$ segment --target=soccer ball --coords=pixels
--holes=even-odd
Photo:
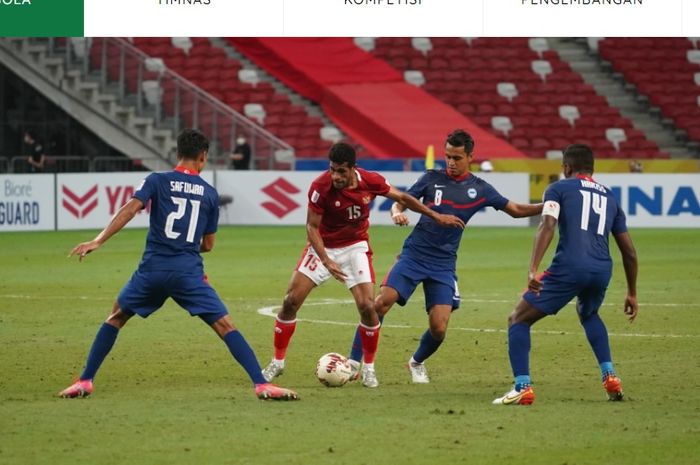
[[[316,376],[321,383],[328,387],[338,387],[342,386],[348,382],[352,375],[352,370],[347,358],[340,354],[336,353],[329,353],[322,356],[317,363]]]

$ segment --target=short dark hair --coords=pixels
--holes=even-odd
[[[563,156],[563,162],[571,167],[574,172],[578,172],[592,174],[594,169],[594,156],[590,147],[583,144],[571,144],[564,149]]]
[[[356,152],[355,148],[351,145],[347,143],[343,142],[339,142],[332,145],[329,151],[329,155],[328,157],[330,161],[339,164],[347,163],[349,167],[355,166],[356,162]]]
[[[473,153],[475,142],[471,135],[465,131],[461,129],[456,129],[448,134],[446,142],[454,147],[464,147],[466,153],[469,154]]]
[[[195,129],[184,129],[179,135],[177,139],[177,149],[178,157],[189,159],[196,159],[199,154],[203,151],[209,151],[209,141],[201,132]]]

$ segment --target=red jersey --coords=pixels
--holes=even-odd
[[[326,171],[312,182],[308,194],[309,201],[308,208],[323,216],[319,230],[325,246],[329,248],[336,248],[348,246],[361,241],[368,241],[369,215],[370,210],[369,205],[377,195],[384,195],[390,191],[390,184],[384,177],[377,173],[356,168],[358,185],[351,189],[347,188],[340,190],[333,187],[330,172]]]

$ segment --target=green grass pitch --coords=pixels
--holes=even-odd
[[[371,390],[354,383],[338,389],[324,388],[313,376],[316,360],[328,351],[347,353],[358,317],[349,293],[336,281],[315,290],[299,314],[300,322],[288,353],[287,370],[278,383],[299,390],[302,401],[286,403],[258,401],[245,374],[211,330],[171,302],[146,321],[136,317],[127,324],[97,377],[91,398],[66,400],[55,397],[81,370],[90,344],[118,292],[137,265],[145,238],[145,230],[125,230],[81,264],[65,257],[74,244],[92,238],[94,231],[0,234],[0,462],[4,464],[304,464],[542,464],[697,464],[700,456],[700,302],[700,233],[696,230],[632,230],[640,261],[638,321],[629,325],[622,313],[624,274],[614,244],[615,272],[602,313],[610,334],[613,358],[628,397],[623,403],[608,403],[600,384],[598,368],[572,307],[534,325],[531,366],[537,399],[531,407],[497,407],[489,403],[511,386],[505,329],[507,317],[524,288],[534,229],[469,228],[465,233],[458,265],[463,307],[453,315],[445,344],[426,364],[433,381],[428,385],[411,385],[405,366],[427,324],[421,291],[405,308],[394,307],[385,320],[376,364],[381,387]],[[204,259],[210,280],[228,306],[235,321],[264,365],[271,356],[273,318],[261,313],[276,311],[305,240],[303,227],[225,227],[220,230],[214,251]],[[372,227],[371,232],[377,278],[381,281],[409,230],[404,228]]]

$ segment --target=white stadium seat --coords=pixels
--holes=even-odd
[[[260,81],[260,77],[257,72],[257,70],[251,69],[240,69],[238,72],[238,77],[241,82],[250,84],[255,88]]]
[[[547,75],[552,73],[552,67],[550,62],[546,60],[535,60],[531,62],[531,67],[534,72],[539,75],[542,81],[546,82]]]
[[[576,126],[575,125],[575,121],[580,118],[580,113],[578,107],[574,105],[561,105],[559,108],[559,116],[563,119],[567,120],[572,127]]]
[[[420,51],[423,55],[427,55],[427,53],[433,49],[431,40],[428,38],[412,38],[411,42],[414,49]]]
[[[616,151],[620,151],[620,143],[626,141],[627,139],[624,129],[620,128],[607,128],[606,131],[606,139],[612,143]]]
[[[519,95],[516,85],[513,83],[505,82],[501,82],[497,84],[497,93],[502,96],[508,99],[509,102],[512,102],[513,99]]]
[[[192,40],[188,37],[173,37],[171,40],[172,45],[176,48],[182,49],[187,56],[190,50],[193,46]]]
[[[513,128],[512,122],[508,116],[494,116],[491,120],[491,124],[493,128],[502,132],[507,138],[508,134]]]
[[[375,49],[375,44],[376,40],[372,37],[358,37],[354,39],[355,45],[364,50],[369,52]]]
[[[548,42],[546,38],[530,38],[528,44],[529,42],[529,48],[534,51],[538,54],[539,58],[542,58],[544,52],[549,50]]]
[[[408,83],[419,87],[425,84],[426,81],[423,74],[420,70],[408,70],[404,72],[404,80]]]
[[[320,134],[320,138],[323,140],[329,141],[334,143],[340,141],[342,138],[342,134],[336,127],[330,126],[324,126],[326,127],[321,127],[319,132]]]
[[[244,113],[247,117],[256,121],[261,125],[264,125],[264,121],[266,116],[265,110],[262,104],[256,103],[249,103],[244,105]]]

